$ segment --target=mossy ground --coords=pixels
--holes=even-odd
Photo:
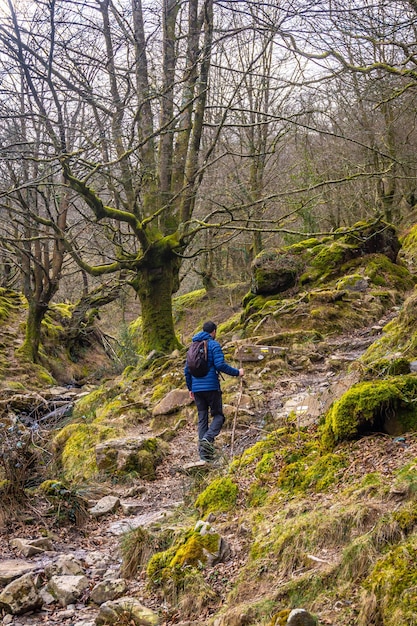
[[[412,376],[399,376],[397,380],[380,380],[383,385],[372,394],[367,386],[353,389],[358,395],[338,407],[349,407],[351,420],[341,411],[342,434],[331,427],[332,445],[327,449],[316,426],[300,429],[290,420],[286,429],[273,430],[273,418],[261,440],[235,459],[194,478],[183,517],[164,520],[152,535],[131,537],[123,559],[132,551],[131,567],[145,579],[164,607],[171,606],[172,616],[201,620],[201,615],[224,615],[222,626],[247,623],[255,626],[279,624],[293,607],[302,606],[321,617],[324,623],[339,623],[345,626],[387,625],[412,623],[417,606],[407,590],[414,587],[416,515],[415,507],[417,447],[409,432],[405,446],[385,435],[350,440],[359,407],[370,426],[384,405],[406,412],[414,399]],[[278,345],[284,342],[290,353],[296,345],[309,349],[330,335],[375,322],[393,304],[399,305],[410,283],[406,274],[376,254],[363,260],[345,260],[351,250],[349,245],[335,245],[326,251],[323,240],[297,244],[300,252],[317,261],[310,273],[304,274],[302,290],[287,297],[260,297],[247,302],[250,309],[240,318],[240,302],[228,321],[216,307],[227,292],[219,289],[217,294],[206,298],[201,292],[178,303],[178,329],[186,341],[208,316],[221,323],[224,340],[236,334]],[[79,401],[75,411],[75,421],[57,434],[55,451],[64,473],[75,484],[96,475],[92,452],[97,442],[124,431],[128,423],[147,423],[146,411],[169,389],[182,385],[183,353],[130,367],[121,377]],[[232,537],[234,551],[232,560],[209,570],[205,562],[207,547],[192,529],[199,516],[215,515],[214,527],[219,536]],[[276,370],[261,374],[259,366],[246,366],[253,384],[261,381],[263,394],[275,385]],[[412,355],[412,303],[406,320],[402,320],[402,347]],[[368,285],[363,292],[354,290],[364,280]],[[144,541],[151,546],[151,554],[143,554]],[[396,345],[393,337],[390,350]]]

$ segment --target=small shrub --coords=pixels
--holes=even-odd
[[[39,491],[43,494],[51,505],[51,508],[47,514],[56,518],[58,524],[65,524],[70,523],[79,526],[83,525],[86,521],[88,517],[88,503],[78,490],[69,488],[59,480],[46,480],[39,487]]]
[[[5,424],[0,424],[0,478],[2,479],[1,496],[0,500],[7,514],[11,508],[27,500],[25,489],[35,477],[41,475],[41,459],[39,454],[32,443],[31,433],[21,425],[17,423],[7,428]]]

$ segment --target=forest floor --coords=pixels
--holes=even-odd
[[[170,451],[157,470],[156,480],[149,482],[141,480],[128,484],[102,483],[91,487],[85,494],[92,502],[107,494],[118,496],[122,500],[135,500],[138,504],[138,512],[133,516],[125,516],[121,509],[104,517],[88,519],[86,524],[79,526],[45,526],[44,512],[33,506],[31,520],[26,517],[8,524],[4,530],[2,544],[2,559],[20,558],[10,542],[14,537],[36,538],[47,533],[53,540],[55,553],[72,554],[86,564],[86,572],[90,577],[91,586],[99,580],[100,574],[90,565],[88,555],[99,553],[108,569],[119,570],[121,562],[120,541],[123,532],[140,525],[147,526],[163,518],[172,516],[173,524],[178,523],[192,507],[199,488],[211,477],[218,475],[230,462],[233,421],[230,417],[216,443],[218,454],[216,463],[198,468],[195,421],[190,421],[170,443]],[[277,379],[274,388],[262,393],[262,399],[248,423],[238,426],[233,434],[233,456],[238,455],[262,437],[265,414],[272,415],[276,423],[285,419],[291,407],[310,405],[313,411],[316,402],[321,409],[352,384],[352,374],[348,374],[348,366],[357,359],[375,339],[376,325],[332,338],[331,353],[306,370],[298,370]],[[128,587],[125,595],[133,595],[162,616],[161,624],[205,624],[233,586],[247,556],[248,545],[244,535],[232,525],[221,530],[232,548],[232,557],[227,562],[218,564],[209,577],[218,595],[215,605],[206,609],[197,622],[184,621],[183,616],[165,606],[163,596],[149,590],[144,574],[127,581]],[[351,471],[363,475],[372,471],[381,471],[387,475],[417,455],[417,439],[411,435],[399,442],[388,436],[377,433],[350,446]],[[69,626],[92,626],[99,607],[89,604],[87,600],[63,609],[55,604],[45,605],[40,612],[18,616],[4,616],[4,624],[15,626],[33,626],[37,624],[61,624]],[[57,555],[47,553],[41,557],[33,557],[32,561],[37,562],[40,570]],[[337,624],[337,607],[334,612],[322,617],[322,624]],[[193,462],[197,462],[197,470],[193,472],[183,469]],[[251,388],[255,381],[246,380],[243,387]],[[379,328],[388,321],[388,316],[378,324]]]

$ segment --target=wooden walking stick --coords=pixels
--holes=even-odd
[[[230,456],[232,459],[234,452],[234,445],[236,425],[238,412],[243,392],[243,377],[240,377],[240,385],[237,403],[236,406],[233,422],[231,440]],[[240,357],[239,369],[240,367],[240,370],[242,366],[242,362]]]

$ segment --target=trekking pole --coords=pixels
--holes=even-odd
[[[234,452],[234,445],[236,425],[238,412],[243,392],[243,377],[240,377],[240,385],[237,403],[236,406],[233,422],[231,440],[230,456],[232,459]],[[243,367],[242,366],[242,361],[240,357],[239,368]]]

